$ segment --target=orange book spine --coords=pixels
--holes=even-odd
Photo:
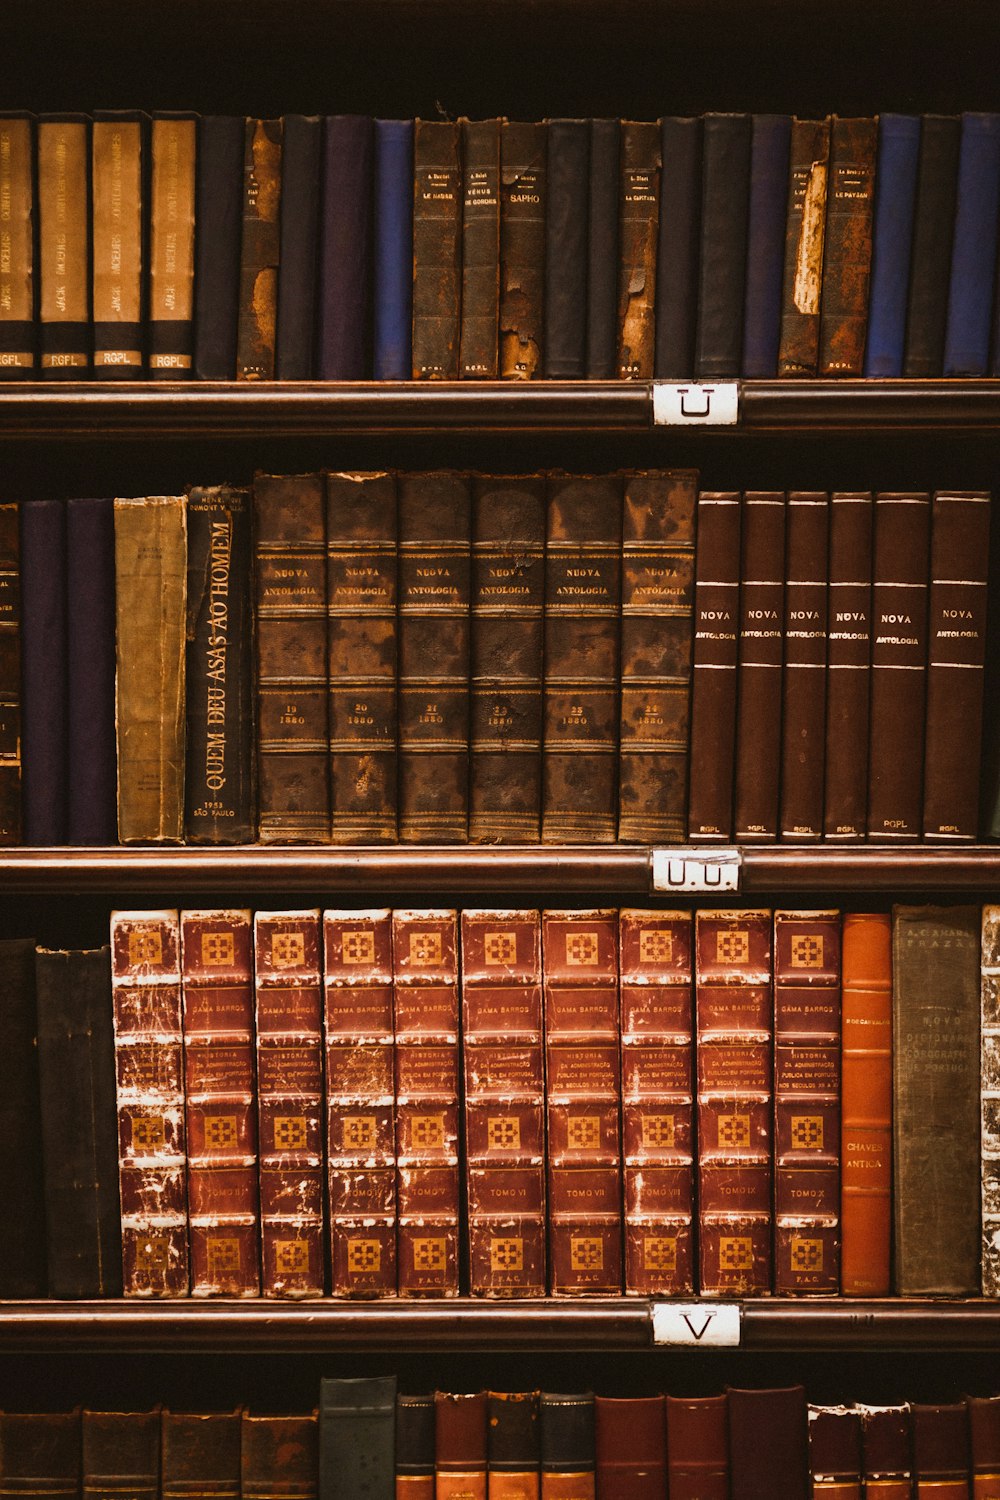
[[[843,920],[841,1214],[841,1290],[845,1295],[880,1296],[890,1293],[892,1122],[892,991],[891,918],[886,914],[846,914]]]

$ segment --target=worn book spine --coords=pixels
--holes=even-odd
[[[544,368],[543,332],[544,328],[547,127],[546,123],[501,121],[500,290],[498,348],[498,374],[505,379],[530,380],[541,375]]]
[[[47,379],[83,379],[91,369],[90,192],[90,120],[83,114],[52,114],[39,117],[37,131],[39,314],[40,369]]]
[[[433,1393],[414,1395],[399,1393],[396,1400],[395,1429],[395,1481],[394,1500],[435,1500],[435,1399]]]
[[[607,1398],[598,1395],[595,1399],[595,1439],[597,1492],[601,1500],[661,1500],[666,1493],[667,1473],[667,1444],[665,1399],[662,1395],[649,1397]]]
[[[459,125],[455,122],[416,120],[414,130],[413,213],[412,378],[450,380],[458,378],[461,322],[462,272],[462,180]]]
[[[316,346],[320,181],[322,146],[322,121],[318,115],[285,114],[282,121],[282,171],[275,355],[275,377],[284,380],[309,380],[316,372]]]
[[[893,1043],[894,1243],[895,1289],[898,1295],[974,1296],[980,1289],[980,913],[978,907],[898,907],[893,909]]]
[[[690,379],[694,369],[694,350],[697,320],[702,189],[702,117],[665,117],[660,119],[661,145],[660,203],[655,311],[656,319],[655,375],[657,379]]]
[[[374,180],[374,120],[363,115],[331,115],[324,120],[316,372],[322,380],[360,380],[369,377],[371,365],[371,301],[372,203]]]
[[[878,1407],[860,1404],[863,1470],[866,1497],[873,1497],[877,1500],[911,1500],[912,1493],[911,1476],[911,1413],[909,1406]]]
[[[786,509],[786,536],[779,832],[784,840],[819,841],[824,829],[824,770],[828,625],[828,572],[829,496],[815,492],[790,492]]]
[[[322,1379],[320,1401],[320,1449],[319,1490],[321,1495],[371,1496],[373,1500],[389,1500],[394,1491],[394,1433],[396,1398],[396,1375],[351,1379]]]
[[[540,1398],[541,1446],[541,1478],[539,1500],[596,1500],[594,1395],[590,1392],[566,1395],[542,1391]]]
[[[392,1295],[396,1292],[396,1181],[394,1032],[391,912],[385,908],[357,911],[328,910],[324,911],[324,1028],[326,1055],[326,1121],[331,1289],[336,1296],[361,1297]]]
[[[970,1445],[970,1464],[973,1500],[988,1500],[991,1494],[996,1495],[1000,1489],[1000,1400],[997,1396],[985,1397],[965,1396],[968,1417]]]
[[[549,1214],[549,1290],[554,1296],[617,1295],[622,1289],[622,1194],[620,1125],[621,1083],[619,1043],[618,926],[616,912],[605,909],[585,911],[547,911],[542,914]]]
[[[962,118],[942,373],[945,377],[985,375],[988,371],[1000,199],[1000,113],[964,112]]]
[[[223,485],[190,488],[187,495],[187,645],[185,671],[187,736],[185,766],[185,837],[189,843],[212,844],[250,843],[255,835],[252,687],[253,661],[251,575],[251,490]]]
[[[185,496],[114,500],[117,670],[116,685],[118,828],[120,842],[180,842],[184,832],[185,706],[187,511]]]
[[[458,375],[470,379],[496,379],[498,366],[498,334],[500,261],[500,120],[461,121],[462,175],[462,256],[461,312]]]
[[[262,843],[325,842],[329,839],[330,815],[328,709],[325,490],[322,474],[287,476],[257,474],[253,480],[257,656],[256,715],[259,837]]]
[[[767,911],[697,911],[696,918],[695,984],[696,996],[699,1247],[699,1290],[702,1295],[738,1296],[769,1293],[772,1285],[772,1045],[773,1023],[771,913]]]
[[[649,380],[654,374],[656,331],[655,313],[661,156],[660,131],[657,122],[622,121],[621,132],[620,217],[619,229],[618,378]]]
[[[457,912],[446,910],[395,910],[392,915],[392,939],[396,1050],[395,1063],[397,1192],[398,1216],[397,1240],[399,1293],[404,1297],[453,1297],[458,1295],[459,1181],[459,958]]]
[[[834,492],[830,499],[829,563],[824,814],[824,839],[840,843],[859,843],[865,839],[867,825],[869,717],[872,623],[872,554],[873,510],[871,493]]]
[[[487,1392],[454,1394],[437,1391],[435,1396],[435,1500],[487,1500]]]
[[[830,144],[830,117],[822,120],[792,119],[782,301],[781,327],[777,370],[778,376],[816,377],[819,353],[820,317]]]
[[[942,372],[953,237],[941,227],[954,225],[961,125],[957,116],[926,114],[921,117],[920,143],[906,322],[906,342],[902,375],[912,378],[938,377]]]
[[[398,482],[399,517],[398,590],[399,835],[402,842],[465,842],[468,831],[469,633],[471,522],[471,482],[468,476],[450,471],[402,474]]]
[[[68,696],[66,611],[67,548],[65,503],[57,500],[33,500],[20,504],[21,663],[20,670],[22,748],[21,763],[21,801],[23,841],[30,845],[55,845],[66,843],[68,821],[67,768]]]
[[[749,492],[743,495],[741,522],[741,568],[739,649],[734,808],[735,837],[739,842],[756,843],[772,841],[777,837],[779,814],[786,510],[785,496],[779,492]]]
[[[841,1293],[851,1296],[886,1296],[890,1290],[892,1127],[892,936],[890,917],[882,912],[844,915],[842,932],[841,1171]]]
[[[33,116],[23,111],[0,111],[0,380],[30,379],[37,368],[37,304],[39,279],[36,251],[38,213],[35,198],[35,132]]]
[[[553,379],[583,379],[586,373],[588,229],[590,173],[590,141],[592,121],[582,119],[552,119],[548,122],[545,280],[544,295],[544,374]]]
[[[541,1297],[546,1291],[545,1115],[540,918],[538,912],[465,909],[461,916],[465,1178],[471,1294],[486,1297]]]
[[[396,477],[388,473],[329,473],[326,477],[326,593],[328,604],[328,669],[332,843],[339,844],[393,843],[397,836],[397,512]]]
[[[372,373],[376,380],[409,380],[412,368],[413,208],[413,120],[374,120],[374,213],[373,232],[374,254],[373,283]]]
[[[193,1296],[257,1297],[260,1293],[257,1126],[254,1102],[253,951],[252,913],[247,910],[187,910],[180,913],[191,1288]]]
[[[835,1496],[842,1500],[862,1500],[861,1417],[856,1410],[841,1406],[810,1406],[808,1410],[808,1447],[812,1497]]]
[[[981,1281],[983,1296],[1000,1297],[1000,907],[988,903],[982,908],[981,985],[980,1117],[981,1121]]]
[[[623,479],[613,475],[554,475],[549,479],[546,551],[542,843],[614,842],[617,831],[617,804],[622,512]]]
[[[71,499],[66,502],[66,643],[67,665],[67,839],[70,844],[114,844],[117,836],[115,694],[116,657],[115,634],[115,545],[113,500],[109,499]]]
[[[288,1416],[251,1416],[244,1408],[240,1421],[240,1500],[318,1500],[319,1434],[318,1413]]]
[[[590,120],[590,152],[589,203],[587,221],[587,246],[586,377],[590,379],[611,379],[615,376],[617,349],[617,294],[620,152],[620,120],[599,118]]]
[[[751,152],[751,118],[748,113],[709,113],[703,115],[702,205],[697,328],[695,346],[695,376],[699,379],[735,378],[741,367]]]
[[[539,1391],[504,1393],[489,1391],[487,1397],[487,1492],[495,1500],[534,1500],[539,1495],[541,1453],[540,1448]]]
[[[542,696],[545,567],[546,485],[542,476],[475,476],[472,481],[473,523],[471,613],[469,809],[469,841],[487,843],[538,842],[541,828]]]
[[[909,288],[921,129],[920,116],[885,111],[878,119],[877,169],[873,215],[871,275],[867,338],[863,374],[897,379],[903,372],[907,302]]]
[[[80,1494],[81,1438],[81,1412],[76,1410],[67,1414],[34,1414],[0,1413],[0,1462],[5,1488],[18,1495],[44,1497],[64,1497],[73,1500]]]
[[[788,186],[791,120],[787,114],[754,114],[752,118],[750,184],[748,215],[746,281],[744,300],[741,374],[745,378],[775,378],[780,337],[782,289]]]
[[[255,1000],[257,1130],[259,1149],[260,1234],[262,1287],[264,1296],[303,1298],[322,1295],[324,1288],[323,1193],[324,1160],[323,1013],[321,926],[319,910],[255,912],[253,937]]]
[[[672,1500],[729,1500],[729,1461],[727,1396],[684,1398],[667,1395],[667,1448],[669,1493]]]
[[[199,120],[196,207],[194,369],[196,377],[203,380],[232,380],[236,371],[238,332],[243,188],[244,122],[242,116],[206,115]]]
[[[729,1426],[731,1500],[769,1500],[777,1491],[788,1500],[806,1500],[809,1495],[809,1477],[806,1400],[804,1387],[800,1385],[786,1388],[749,1390],[727,1387]]]
[[[161,1411],[157,1408],[149,1412],[97,1412],[84,1409],[81,1415],[80,1463],[83,1494],[93,1496],[126,1492],[136,1500],[160,1500]]]
[[[282,170],[282,120],[248,118],[245,122],[243,168],[242,221],[235,377],[244,381],[274,380],[275,370],[278,275],[280,259],[280,213]]]
[[[739,492],[702,491],[698,497],[692,661],[687,832],[690,842],[728,842],[732,834],[736,718],[740,567],[740,530],[741,502]]]
[[[187,1170],[179,921],[176,910],[154,911],[114,911],[111,920],[112,982],[124,1291],[129,1296],[182,1296],[188,1292],[188,1239]]]
[[[175,1413],[165,1409],[162,1414],[161,1441],[161,1500],[184,1500],[195,1495],[211,1495],[214,1500],[241,1500],[241,1412],[202,1414]]]
[[[35,986],[35,946],[32,938],[10,938],[0,941],[0,1190],[4,1201],[18,1207],[0,1220],[0,1298],[27,1299],[43,1297],[46,1292],[44,1247],[45,1225]]]
[[[137,111],[96,111],[91,126],[91,159],[92,206],[91,233],[93,366],[96,379],[142,379],[145,363],[145,294],[148,272],[148,119]]]
[[[155,113],[150,130],[150,205],[147,362],[149,377],[155,379],[180,379],[192,375],[194,348],[195,229],[198,117],[192,113]]]
[[[863,371],[872,247],[872,218],[875,187],[875,167],[878,121],[873,118],[848,119],[834,115],[831,126],[830,157],[820,319],[819,376],[859,376]]]
[[[0,504],[0,846],[16,845],[22,842],[22,605],[19,506],[15,503]]]
[[[964,1403],[929,1405],[914,1403],[911,1407],[913,1450],[913,1479],[915,1500],[967,1500],[969,1493],[969,1431],[967,1410]]]
[[[647,1296],[691,1296],[694,1288],[693,1182],[694,1121],[692,951],[692,924],[689,912],[624,909],[619,912],[623,1176],[624,1198],[624,1264],[626,1293]]]

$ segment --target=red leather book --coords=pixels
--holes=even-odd
[[[257,1142],[254,1079],[253,984],[251,912],[244,910],[207,910],[181,912],[181,935],[188,1170],[189,1235],[192,1295],[206,1296],[256,1296],[260,1295]]]
[[[192,1496],[211,1496],[213,1500],[241,1500],[241,1412],[201,1414],[176,1413],[164,1410],[162,1422],[161,1474],[161,1500],[191,1500]]]
[[[727,1396],[690,1398],[670,1397],[666,1398],[668,1478],[670,1500],[729,1500],[729,1463]]]
[[[970,1490],[969,1420],[965,1403],[940,1405],[914,1404],[911,1408],[913,1441],[914,1485],[914,1500],[969,1500]]]
[[[451,1394],[438,1391],[435,1395],[435,1500],[487,1500],[487,1395],[485,1391],[473,1394]]]
[[[330,1216],[331,1289],[336,1296],[374,1296],[396,1292],[396,1180],[394,1046],[391,913],[386,908],[357,911],[328,910],[323,913],[326,1062],[328,1196]]]
[[[890,1290],[892,1131],[892,929],[888,913],[844,914],[843,923],[841,1186],[841,1292],[848,1296],[885,1296]]]
[[[767,911],[697,911],[696,920],[697,1105],[699,1234],[699,1290],[703,1295],[744,1296],[771,1292],[772,1275],[772,1056],[771,913]]]
[[[779,830],[783,840],[813,842],[823,836],[826,692],[829,499],[825,492],[789,492],[786,513],[786,573],[784,597],[784,662],[782,674],[782,721]]]
[[[463,1055],[468,1249],[471,1294],[490,1297],[543,1296],[546,1288],[545,1151],[545,1105],[542,1024],[542,971],[540,917],[537,911],[466,910],[461,915]]]
[[[911,1471],[911,1415],[909,1406],[879,1407],[860,1405],[863,1467],[866,1500],[912,1500]]]
[[[112,977],[122,1225],[123,1280],[126,1295],[149,1296],[188,1294],[188,1229],[179,920],[177,911],[143,912],[114,911],[111,917]]]
[[[315,1500],[318,1490],[319,1454],[317,1413],[295,1416],[251,1416],[245,1411],[241,1414],[240,1437],[240,1500]]]
[[[727,1387],[728,1397],[731,1500],[774,1500],[779,1493],[782,1500],[807,1500],[809,1485],[807,1442],[807,1409],[803,1386],[789,1388],[748,1390]]]
[[[82,1487],[84,1496],[93,1497],[125,1494],[132,1500],[160,1500],[161,1413],[158,1407],[149,1413],[82,1411],[81,1447]]]
[[[872,494],[836,492],[831,495],[830,513],[824,834],[825,840],[852,844],[865,840],[868,796],[868,738],[872,624]]]
[[[597,1396],[595,1400],[595,1434],[597,1493],[601,1500],[663,1500],[667,1492],[667,1438],[665,1398],[661,1396],[638,1398],[609,1398]]]
[[[982,1398],[965,1396],[969,1425],[972,1490],[972,1500],[987,1500],[1000,1494],[1000,1396]]]
[[[740,495],[734,492],[702,492],[698,496],[695,601],[689,762],[688,837],[693,842],[727,843],[732,835],[734,756],[737,703],[737,674],[740,568]]]
[[[500,1393],[490,1391],[487,1400],[487,1479],[489,1500],[539,1500],[540,1488],[541,1439],[539,1415],[539,1391]]]
[[[622,1267],[619,1022],[617,913],[611,910],[545,911],[542,917],[547,1112],[550,1291],[553,1295],[614,1294],[622,1290]]]
[[[81,1416],[79,1410],[68,1414],[26,1414],[0,1413],[0,1481],[5,1493],[44,1500],[74,1500],[80,1495],[81,1463]]]
[[[682,1295],[693,1291],[693,1049],[692,925],[690,912],[623,909],[619,912],[623,1171],[625,1230],[625,1291],[641,1295]]]
[[[785,559],[785,496],[779,491],[744,493],[741,520],[741,582],[734,813],[735,840],[742,843],[770,842],[778,837]]]
[[[459,985],[457,913],[452,910],[396,910],[392,916],[392,937],[396,1046],[396,1114],[398,1283],[400,1296],[458,1296],[459,1127]]]
[[[323,1072],[320,913],[316,910],[255,913],[254,922],[257,1066],[257,1101],[260,1156],[261,1263],[263,1295],[299,1297],[321,1295],[324,1289],[323,1223]]]
[[[824,1407],[810,1405],[808,1411],[809,1458],[813,1497],[825,1495],[835,1496],[842,1500],[862,1500],[861,1418],[857,1411],[844,1407]]]

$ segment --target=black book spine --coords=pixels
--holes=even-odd
[[[321,1384],[319,1493],[324,1496],[342,1495],[375,1500],[390,1500],[394,1494],[395,1452],[396,1376],[354,1379],[322,1379]]]
[[[237,116],[203,116],[199,123],[195,292],[195,375],[202,380],[232,380],[235,374],[237,343],[243,191],[244,119]]]
[[[697,317],[702,184],[702,118],[665,117],[661,121],[661,175],[659,233],[657,268],[655,378],[671,380],[691,378],[694,367],[694,348]]]
[[[0,381],[35,378],[37,355],[37,222],[34,118],[25,111],[4,111],[0,113]]]
[[[316,359],[317,377],[328,380],[357,380],[369,378],[371,362],[371,300],[372,220],[375,140],[373,119],[365,115],[328,116],[324,123],[321,241],[318,289],[319,319]]]
[[[322,128],[319,116],[285,115],[283,125],[282,189],[280,215],[280,253],[278,279],[278,319],[276,341],[276,378],[291,380],[308,380],[313,376],[315,340],[318,216]]]
[[[618,249],[619,224],[620,123],[617,119],[595,119],[590,122],[590,186],[589,190],[586,375],[590,380],[615,378],[617,366]]]
[[[72,844],[114,844],[117,840],[117,758],[115,708],[115,591],[114,502],[110,499],[73,499],[66,505],[67,574],[67,607],[66,616],[68,703],[67,779],[68,789],[68,841]]]
[[[395,1448],[396,1500],[433,1500],[435,1484],[435,1406],[433,1394],[404,1395],[399,1394],[396,1405]]]
[[[545,376],[555,379],[581,379],[586,372],[588,226],[591,121],[555,118],[548,123],[547,168],[544,366]]]
[[[695,374],[699,379],[733,378],[739,375],[741,364],[751,145],[751,116],[745,113],[709,113],[704,116],[701,248],[695,364]]]
[[[22,666],[22,800],[24,841],[29,845],[53,845],[67,842],[67,772],[66,510],[62,501],[30,501],[21,506]]]
[[[906,329],[906,349],[902,374],[908,378],[932,378],[942,373],[952,249],[952,229],[955,214],[961,121],[954,116],[926,115],[922,118]]]
[[[589,1492],[584,1483],[580,1484],[580,1494],[592,1493],[593,1477],[595,1470],[595,1438],[594,1395],[590,1392],[566,1395],[542,1392],[540,1396],[541,1458],[543,1495],[546,1488],[544,1475],[569,1475],[580,1481],[583,1476],[591,1476]]]
[[[35,969],[34,942],[30,939],[0,940],[0,1190],[3,1202],[17,1208],[0,1219],[0,1298],[13,1299],[45,1296],[43,1171],[36,1034]]]
[[[488,1393],[488,1486],[502,1494],[513,1494],[523,1485],[528,1492],[540,1470],[539,1392]]]

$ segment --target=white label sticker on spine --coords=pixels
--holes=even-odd
[[[715,849],[679,846],[674,848],[653,849],[652,854],[652,885],[655,892],[694,893],[717,893],[738,891],[740,886],[741,857],[737,849],[728,847]]]
[[[739,1304],[700,1302],[689,1303],[653,1302],[652,1308],[653,1344],[659,1346],[700,1347],[739,1347],[741,1334],[741,1310]]]
[[[736,381],[670,383],[657,381],[652,384],[653,425],[684,426],[699,425],[728,426],[737,424],[739,416],[739,387]]]

